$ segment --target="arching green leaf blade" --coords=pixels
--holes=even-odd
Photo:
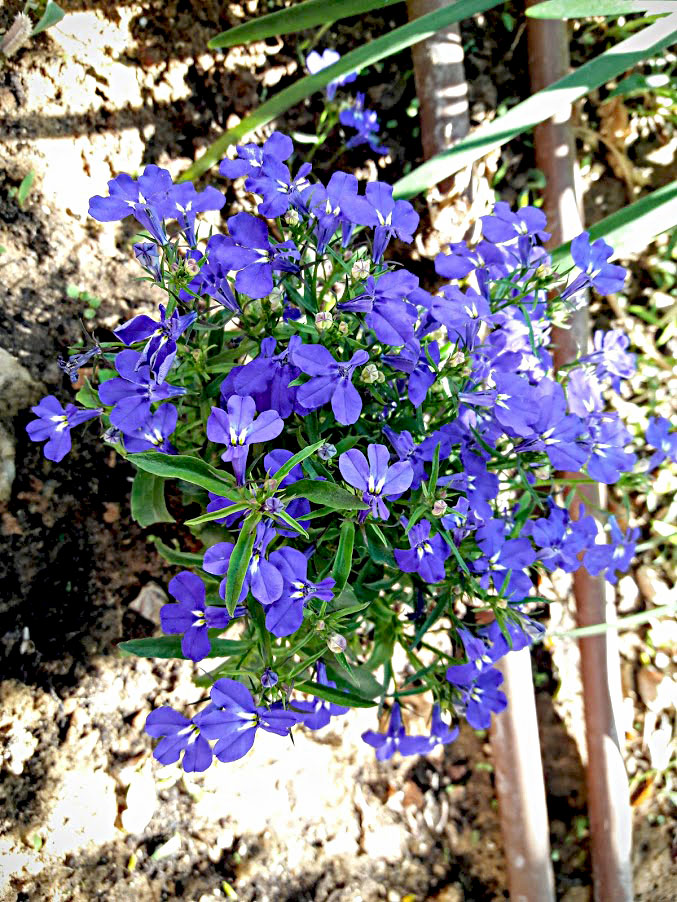
[[[599,0],[595,3],[588,0],[546,0],[527,9],[526,14],[531,17],[545,19],[569,19],[602,16],[612,17],[630,14],[644,14],[651,15],[674,12],[675,6],[674,0]]]
[[[234,27],[213,37],[208,43],[209,49],[221,49],[298,31],[316,26],[329,24],[341,19],[393,5],[403,0],[328,0],[305,0],[305,2],[294,3],[288,8],[271,13]]]

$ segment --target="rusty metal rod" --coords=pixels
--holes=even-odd
[[[510,895],[517,902],[554,902],[554,878],[551,863],[548,820],[529,651],[507,655],[499,664],[505,680],[504,688],[509,701],[507,710],[495,718],[491,732],[491,741]],[[419,105],[423,148],[426,159],[447,148],[467,134],[469,125],[466,82],[458,30],[453,27],[413,47],[414,68]],[[448,5],[444,0],[408,0],[409,19]]]
[[[629,902],[633,899],[631,861],[631,825],[628,785],[622,757],[608,675],[610,666],[618,669],[619,663],[611,651],[608,634],[579,639],[587,747],[587,790],[590,827],[594,898],[597,902]],[[576,197],[575,176],[575,146],[569,117],[560,116],[536,126],[535,137],[536,164],[545,175],[544,207],[552,235],[551,247],[570,240],[582,231],[582,220]],[[569,72],[568,32],[565,22],[529,18],[527,27],[530,77],[532,92],[539,91]],[[592,576],[582,567],[573,575],[578,626],[592,625],[606,621],[606,605],[603,579]],[[587,346],[589,332],[586,308],[574,313],[571,330],[553,329],[555,368],[574,361]],[[581,500],[587,501],[589,507],[600,504],[600,491],[597,485],[582,485],[571,510],[573,517],[579,517]],[[538,0],[527,0],[528,6]]]

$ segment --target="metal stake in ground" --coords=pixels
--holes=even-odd
[[[593,873],[594,897],[597,902],[630,902],[633,896],[630,858],[631,828],[628,786],[620,748],[608,677],[609,664],[618,670],[619,662],[611,656],[607,634],[580,639],[580,647],[587,745],[587,787]],[[575,153],[573,135],[568,117],[560,117],[536,126],[535,139],[536,163],[545,175],[544,209],[547,215],[552,247],[574,238],[583,229],[575,189]],[[530,19],[528,23],[529,67],[532,91],[539,91],[569,72],[568,34],[565,22]],[[579,627],[603,622],[607,619],[603,580],[590,576],[582,566],[574,575],[574,589]],[[571,330],[553,330],[554,355],[557,368],[576,359],[581,349],[587,348],[588,332],[587,309],[575,313]],[[599,486],[585,484],[582,488],[592,509],[600,504]],[[577,518],[580,505],[578,501],[571,512]],[[529,6],[536,0],[527,0]]]

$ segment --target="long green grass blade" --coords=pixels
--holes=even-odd
[[[622,257],[632,252],[643,249],[658,235],[677,227],[677,179],[628,206],[610,215],[588,229],[592,239],[604,238],[614,249],[614,257]],[[570,256],[570,241],[556,248],[552,253],[553,264],[565,270],[574,264]]]
[[[457,2],[421,17],[348,53],[333,65],[315,75],[304,77],[265,102],[236,126],[223,134],[207,149],[203,155],[180,176],[180,181],[193,180],[203,174],[223,157],[228,147],[242,141],[258,128],[270,122],[290,108],[315,92],[321,90],[331,81],[340,76],[370,65],[426,39],[447,26],[496,6],[498,0],[457,0]]]
[[[289,7],[260,17],[232,28],[213,37],[208,43],[209,49],[221,49],[260,40],[279,35],[292,33],[311,27],[330,24],[340,19],[391,6],[403,0],[305,0],[305,2],[294,3]]]
[[[630,14],[644,14],[651,15],[674,12],[675,6],[674,0],[598,0],[594,4],[588,0],[546,0],[527,9],[526,14],[531,17],[545,19],[568,19],[601,16],[613,17]]]
[[[444,180],[517,136],[556,114],[566,110],[570,105],[591,91],[623,73],[639,62],[674,43],[677,38],[677,13],[657,21],[613,47],[545,89],[533,95],[487,125],[482,127],[450,149],[434,157],[395,183],[394,196],[400,198],[411,197]]]

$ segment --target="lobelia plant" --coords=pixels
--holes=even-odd
[[[80,366],[93,364],[93,375],[65,410],[53,395],[41,401],[27,430],[54,462],[69,452],[71,427],[99,416],[105,441],[136,466],[132,509],[143,525],[170,519],[163,500],[164,480],[177,480],[186,504],[199,503],[204,511],[185,522],[204,546],[199,555],[157,544],[169,562],[183,568],[168,584],[173,600],[160,611],[164,636],[121,643],[124,653],[221,662],[196,682],[210,689],[210,701],[188,716],[164,706],[150,713],[146,724],[158,761],[197,771],[247,755],[259,729],[287,738],[298,727],[316,730],[355,707],[377,707],[382,727],[362,734],[380,760],[399,754],[423,754],[456,738],[455,718],[483,730],[506,705],[496,661],[543,634],[534,616],[544,601],[535,590],[539,573],[586,567],[614,582],[632,559],[638,530],[623,531],[610,516],[608,536],[588,512],[573,520],[567,509],[580,481],[638,484],[629,432],[604,400],[636,367],[624,334],[596,333],[593,350],[555,376],[548,342],[552,320],[562,322],[589,288],[608,294],[622,287],[625,270],[607,262],[612,249],[584,233],[571,246],[576,273],[557,273],[544,249],[546,216],[533,206],[514,211],[501,202],[482,221],[482,240],[474,247],[457,242],[434,261],[443,287],[434,295],[387,253],[394,239],[411,242],[419,219],[410,203],[393,199],[391,185],[372,181],[362,194],[355,176],[334,172],[326,187],[312,180],[309,165],[291,170],[292,140],[274,132],[261,147],[249,143],[221,165],[222,175],[246,178],[260,215],[240,211],[226,220],[227,232],[201,239],[195,214],[224,207],[220,191],[173,184],[168,173],[151,164],[137,180],[123,174],[109,182],[109,197],[92,197],[90,213],[103,222],[134,216],[148,234],[133,250],[150,283],[164,294],[157,318],[139,314],[115,330],[117,342],[100,343],[62,364],[73,380]],[[666,420],[655,420],[646,436],[656,449],[643,471],[677,458],[677,441]],[[429,735],[407,734],[407,697],[425,693],[431,700]]]

